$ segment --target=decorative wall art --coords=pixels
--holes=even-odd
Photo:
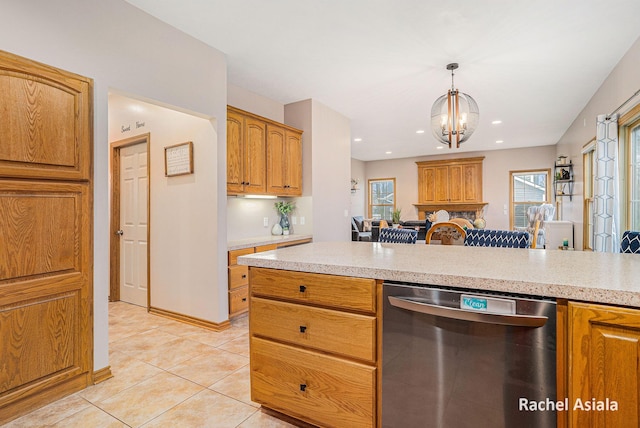
[[[191,174],[194,172],[193,161],[193,142],[187,142],[166,147],[165,148],[165,176],[169,177],[187,174]]]

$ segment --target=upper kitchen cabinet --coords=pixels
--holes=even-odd
[[[227,194],[266,194],[266,123],[229,107],[227,114]]]
[[[267,127],[267,189],[268,193],[284,196],[302,196],[302,147],[301,132],[297,130],[276,125],[270,124]]]
[[[417,162],[418,168],[418,198],[420,204],[465,204],[482,202],[482,164],[484,157]]]
[[[302,196],[302,156],[301,137],[302,131],[230,106],[228,106],[227,115],[227,195],[252,194],[260,194],[282,196]]]

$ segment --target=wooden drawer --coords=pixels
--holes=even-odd
[[[375,343],[376,333],[376,317],[354,314],[334,310],[251,297],[252,311],[250,321],[252,334],[275,339],[297,345],[308,347],[375,363],[376,351]]]
[[[296,301],[346,309],[363,311],[375,313],[376,307],[375,280],[369,279],[347,277],[259,268],[251,267],[250,274],[251,294],[289,299]]]
[[[256,253],[268,251],[277,249],[278,248],[278,244],[266,244],[268,245],[264,245],[256,247],[255,246],[255,251]]]
[[[252,393],[251,399],[273,409],[322,427],[375,427],[375,411],[376,369],[372,367],[269,341],[261,338],[251,337],[251,353],[250,358]]]
[[[228,264],[229,266],[236,265],[237,263],[237,258],[240,256],[254,253],[254,249],[255,248],[251,247],[249,248],[234,250],[232,250],[228,252]]]
[[[229,267],[228,269],[229,291],[243,286],[248,286],[248,266],[235,265]]]
[[[236,315],[240,313],[246,312],[248,309],[248,287],[243,287],[229,292],[229,312],[230,316]]]

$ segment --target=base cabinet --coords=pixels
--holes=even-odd
[[[324,427],[375,427],[378,421],[379,347],[380,318],[377,312],[380,283],[370,279],[285,271],[252,267],[249,272],[250,282],[250,344],[251,398],[264,406],[305,422]]]
[[[309,237],[304,239],[300,239],[271,244],[232,250],[228,251],[228,274],[229,318],[232,319],[244,314],[248,311],[248,286],[249,282],[248,273],[248,266],[237,265],[237,258],[244,255],[262,252],[290,246],[299,245],[311,242]]]
[[[588,427],[593,428],[601,427],[636,428],[640,426],[639,408],[640,376],[640,310],[569,302],[569,330],[568,339],[569,351],[568,366],[569,426],[576,428]]]

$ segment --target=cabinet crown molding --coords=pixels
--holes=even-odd
[[[415,163],[419,166],[448,165],[461,164],[478,163],[482,163],[486,156],[482,156],[478,157],[460,158],[445,159],[422,161],[416,161]]]

